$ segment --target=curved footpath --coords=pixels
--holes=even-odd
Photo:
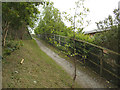
[[[83,88],[115,88],[117,87],[112,84],[108,82],[108,81],[96,74],[91,71],[88,72],[93,74],[91,75],[87,74],[88,70],[87,72],[85,72],[82,70],[77,68],[77,76],[76,80],[78,84],[81,84],[79,85]],[[62,68],[63,66],[63,68],[66,72],[70,74],[71,77],[73,77],[74,73],[74,65],[69,62],[63,58],[62,58],[57,54],[48,48],[44,45],[38,40],[34,38],[42,51],[43,51],[54,60],[57,62],[55,63],[58,63]]]

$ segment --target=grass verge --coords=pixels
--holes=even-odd
[[[3,69],[2,73],[3,75],[2,82],[3,88],[69,88],[71,87],[72,79],[59,65],[42,51],[40,49],[35,41],[36,40],[23,40],[24,46],[19,49],[21,50],[18,50],[14,51],[11,55],[5,58],[2,63]],[[23,58],[24,60],[23,64],[20,64],[20,63]],[[77,85],[76,85],[75,87],[81,87]]]
[[[60,50],[54,46],[49,44],[47,41],[37,38],[39,40],[47,47],[49,48],[56,53],[61,57],[63,58],[74,65],[74,57],[69,57],[62,52],[60,51],[62,50]],[[98,74],[89,67],[79,61],[77,61],[77,68],[85,73],[91,77],[93,77],[93,78],[100,75],[98,75]]]

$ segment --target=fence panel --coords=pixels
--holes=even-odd
[[[73,54],[74,52],[74,41],[75,43],[75,47],[77,55],[76,54],[76,59],[81,62],[88,66],[101,76],[104,77],[111,82],[118,85],[119,87],[120,85],[120,64],[119,66],[120,61],[119,60],[120,54],[111,50],[105,48],[89,43],[85,41],[79,40],[74,40],[70,38],[63,36],[52,34],[47,34],[45,35],[39,35],[39,37],[43,39],[48,41],[50,43],[66,53],[70,52],[70,54]]]

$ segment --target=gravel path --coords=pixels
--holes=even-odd
[[[86,70],[88,71],[86,72],[82,70],[77,68],[77,76],[76,80],[78,84],[81,84],[79,85],[83,87],[81,88],[108,88],[110,87],[113,88],[117,87],[113,85],[104,79],[99,76],[100,75],[94,75],[96,74],[91,71]],[[57,63],[62,67],[63,67],[64,70],[66,70],[66,72],[70,74],[71,77],[73,77],[74,73],[74,65],[69,62],[63,58],[62,58],[57,54],[48,48],[44,45],[38,40],[34,38],[42,51],[43,51],[54,60],[57,62],[55,63]],[[88,73],[90,74],[87,74]]]

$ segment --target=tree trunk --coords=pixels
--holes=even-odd
[[[22,31],[24,32],[21,33],[21,40],[23,40],[25,32],[28,33],[26,29]]]
[[[72,87],[73,90],[74,88],[74,86],[77,74],[76,71],[77,71],[76,68],[77,70],[76,63],[76,48],[75,35],[75,17],[76,13],[75,11],[74,20],[74,35],[73,39],[74,41],[74,67],[75,67],[73,80]]]
[[[8,32],[8,27],[5,33],[5,35],[3,39],[3,46],[5,47],[7,34]]]
[[[3,45],[4,47],[6,43],[6,39],[7,35],[10,22],[8,22],[8,23],[4,29],[3,30],[5,33],[5,35],[3,35]]]
[[[72,88],[74,88],[75,81],[76,79],[77,74],[76,70],[77,72],[76,60],[76,51],[75,42],[75,38],[74,41],[74,67],[75,67],[74,71],[74,75],[73,79]]]

